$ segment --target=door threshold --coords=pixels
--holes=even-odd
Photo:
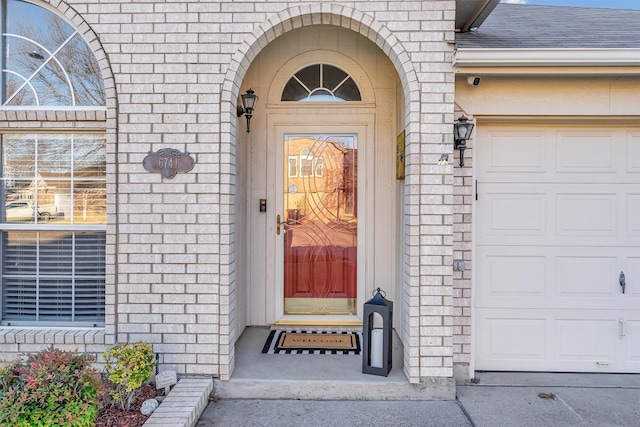
[[[284,320],[282,321],[276,321],[275,324],[271,325],[270,329],[282,330],[285,329],[299,329],[303,328],[315,330],[326,330],[331,331],[343,330],[356,331],[354,330],[362,331],[362,321],[354,321],[350,322],[340,321],[331,322],[323,321],[298,321]]]

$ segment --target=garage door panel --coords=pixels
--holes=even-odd
[[[545,287],[547,271],[547,258],[543,256],[522,256],[503,254],[505,255],[489,255],[481,258],[482,265],[477,272],[487,285],[479,299],[489,304],[491,299],[507,299],[511,302],[515,299],[526,299],[530,303],[534,303],[535,298],[543,299],[545,295]]]
[[[640,320],[634,321],[626,320],[625,329],[624,333],[625,333],[625,362],[636,366],[636,372],[640,372]]]
[[[482,339],[476,340],[477,370],[495,370],[500,371],[519,370],[570,372],[636,372],[640,362],[640,318],[625,319],[625,336],[621,338],[622,326],[616,310],[571,310],[561,309],[540,311],[535,309],[477,309],[476,318],[477,327],[486,332]]]
[[[524,234],[541,236],[546,234],[546,196],[543,194],[524,194],[494,193],[489,195],[489,207],[490,227],[488,232],[510,235],[519,235]]]
[[[616,214],[615,210],[617,199],[616,194],[570,194],[562,193],[556,195],[558,217],[557,224],[557,235],[597,236],[595,235],[615,236],[617,232],[616,227]]]
[[[598,173],[607,172],[616,173],[616,151],[614,145],[614,137],[613,133],[596,133],[579,131],[577,132],[559,132],[557,138],[557,172],[596,172]]]
[[[549,309],[573,309],[577,308],[596,309],[614,307],[624,310],[637,308],[640,303],[640,284],[636,278],[640,273],[640,249],[631,249],[631,256],[621,255],[616,247],[567,247],[477,246],[476,251],[475,276],[482,285],[475,289],[474,299],[476,307],[491,308],[501,308],[516,307],[542,310]],[[621,270],[626,268],[625,273],[627,284],[637,282],[635,287],[627,286],[627,292],[622,294],[618,279]]]
[[[640,372],[640,129],[620,126],[493,125],[484,126],[480,122],[474,145],[476,187],[474,249],[474,318],[476,369],[596,372]],[[627,287],[624,295],[618,279],[621,271],[625,272]]]
[[[628,175],[640,174],[640,131],[618,128],[605,129],[601,127],[584,130],[584,127],[558,130],[551,126],[513,127],[509,128],[502,126],[483,127],[479,126],[475,141],[476,163],[479,167],[475,175],[480,182],[512,182],[515,174],[523,182],[591,182],[598,183],[637,182]]]
[[[478,201],[476,205],[476,217],[479,225],[476,235],[478,245],[492,244],[509,245],[520,245],[526,237],[526,245],[634,246],[638,247],[640,240],[640,195],[637,191],[639,184],[620,184],[613,186],[606,184],[570,184],[528,183],[478,183]]]
[[[628,224],[627,235],[636,237],[640,236],[640,194],[627,194],[627,208],[628,212],[627,217],[628,218],[627,223]]]
[[[553,257],[546,254],[543,248],[530,248],[499,246],[478,246],[475,252],[475,274],[482,286],[475,289],[474,299],[476,307],[487,308],[506,308],[510,307],[533,308],[543,307],[549,296],[547,288],[550,280],[553,268]]]
[[[490,317],[485,319],[486,326],[489,332],[484,348],[487,357],[494,360],[507,359],[515,359],[532,361],[536,360],[541,361],[545,359],[545,338],[547,334],[545,330],[545,318],[533,318],[511,317],[507,316],[503,318],[494,318]]]
[[[538,173],[546,171],[547,165],[546,159],[547,141],[548,137],[544,131],[524,132],[516,131],[514,132],[506,131],[504,132],[497,132],[485,141],[486,146],[486,150],[483,150],[483,156],[480,160],[486,165],[486,171],[489,173],[505,173],[517,171],[520,172],[524,171]]]
[[[556,358],[561,361],[595,361],[600,364],[609,363],[613,363],[616,358],[616,346],[619,334],[619,321],[616,319],[590,320],[578,319],[557,319],[555,322],[557,334],[555,338],[556,340],[554,347],[557,351]]]
[[[628,153],[626,158],[627,160],[627,172],[630,174],[636,174],[640,173],[640,132],[634,132],[628,134],[627,141],[627,148],[626,152]]]
[[[516,189],[506,184],[489,184],[479,183],[478,190],[478,200],[483,202],[476,205],[478,221],[482,221],[483,227],[479,228],[477,234],[478,244],[483,244],[488,241],[492,243],[495,236],[504,236],[507,244],[520,236],[537,236],[544,239],[548,234],[549,196],[534,185],[524,185],[520,188]]]
[[[640,311],[640,288],[640,256],[629,256],[626,261],[624,270],[626,283],[625,294],[627,298],[635,300],[636,308]]]
[[[616,277],[618,277],[619,258],[615,257],[587,257],[561,256],[556,258],[556,272],[555,277],[556,283],[554,287],[557,291],[557,296],[567,298],[613,297],[617,296],[619,290],[614,286]],[[602,301],[598,301],[599,306]]]

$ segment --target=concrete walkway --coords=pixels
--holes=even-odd
[[[487,374],[479,376],[480,383],[476,385],[457,386],[457,401],[368,401],[346,400],[335,401],[301,400],[258,400],[224,399],[209,404],[196,427],[277,426],[408,426],[543,427],[640,427],[640,375],[620,375],[534,374]]]
[[[385,426],[404,427],[417,426],[450,427],[473,426],[455,401],[331,401],[285,400],[221,400],[210,404],[201,417],[197,427],[221,426],[226,427],[258,427],[277,427],[281,426],[296,427],[358,427]]]
[[[601,388],[525,387],[488,387],[466,386],[458,388],[458,401],[476,427],[511,427],[515,426],[522,427],[560,426],[565,427],[591,426],[596,427],[640,427],[640,389]]]

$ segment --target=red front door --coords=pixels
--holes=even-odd
[[[326,314],[337,315],[356,314],[357,286],[357,135],[329,134],[289,134],[284,137],[285,170],[284,175],[284,226],[285,230],[284,247],[284,314],[298,315],[305,314],[313,315]]]

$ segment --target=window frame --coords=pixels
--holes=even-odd
[[[92,51],[91,47],[72,21],[50,5],[27,0],[0,0],[0,110],[13,111],[106,111],[106,89],[99,65],[98,59]],[[8,1],[17,1],[29,4],[49,12],[67,24],[72,32],[63,45],[58,47],[56,51],[39,67],[37,72],[30,76],[24,85],[31,86],[29,82],[47,63],[52,62],[57,63],[67,78],[71,91],[72,105],[6,105],[5,95],[6,89],[6,73],[24,77],[12,70],[8,69],[7,58],[8,54],[7,43],[7,38],[12,37],[32,42],[38,48],[50,53],[48,49],[36,40],[19,34],[8,33],[6,21],[12,18],[6,15],[8,14]],[[55,55],[69,42],[76,37],[81,39],[88,51],[92,52],[92,57],[95,62],[97,73],[95,77],[101,80],[102,97],[105,105],[75,105],[74,86],[65,69]]]
[[[18,222],[6,221],[0,217],[0,268],[0,326],[60,326],[93,327],[104,326],[106,313],[101,317],[97,317],[91,320],[39,320],[40,314],[36,313],[36,319],[6,319],[6,303],[4,299],[5,249],[5,240],[10,232],[35,233],[36,243],[40,241],[41,233],[56,232],[65,232],[69,233],[73,242],[73,247],[70,261],[75,265],[78,254],[75,244],[78,235],[84,232],[103,233],[105,243],[104,258],[105,274],[102,278],[103,293],[102,302],[106,296],[106,241],[107,227],[106,216],[104,223],[73,223],[75,216],[73,213],[69,223],[44,222],[35,218],[34,222]],[[102,136],[105,144],[104,160],[106,166],[106,136],[105,132],[76,129],[72,131],[55,132],[40,130],[36,131],[27,129],[23,131],[0,131],[0,141],[1,153],[5,151],[5,135],[48,135],[52,134],[69,136],[90,134]],[[3,200],[5,200],[4,179],[4,160],[0,155],[0,182],[3,186],[0,190]],[[75,293],[75,285],[78,275],[74,270],[71,274],[72,288]],[[47,275],[37,274],[34,281],[36,289],[40,289],[40,277]],[[104,208],[106,211],[107,178],[105,173],[104,180],[105,204]],[[73,182],[83,181],[70,177],[70,186],[74,189]],[[37,196],[30,199],[35,206],[38,202]],[[34,252],[38,258],[42,255],[39,248]],[[72,305],[75,306],[77,293],[73,295]],[[75,201],[70,206],[72,213],[75,206]],[[36,309],[39,304],[37,300],[34,304]],[[17,199],[19,203],[28,199]],[[37,155],[33,162],[37,165]],[[33,144],[38,145],[37,138]],[[38,179],[37,172],[34,179]],[[73,314],[75,309],[71,309]],[[35,244],[39,247],[39,243]]]
[[[113,139],[113,120],[108,121],[107,114],[108,106],[113,104],[113,88],[107,88],[104,75],[110,73],[104,62],[105,58],[95,54],[99,47],[95,41],[88,42],[87,34],[91,35],[90,31],[81,32],[77,24],[79,15],[70,8],[64,13],[53,6],[48,4],[29,0],[22,1],[50,12],[69,26],[64,32],[70,34],[68,48],[74,49],[73,43],[85,43],[80,48],[83,54],[92,55],[90,71],[85,71],[74,75],[69,81],[76,84],[84,76],[99,79],[96,85],[86,93],[94,100],[96,105],[73,105],[76,99],[68,95],[69,105],[5,105],[5,72],[0,73],[2,98],[0,102],[0,135],[11,134],[101,134],[105,146],[104,153],[104,164],[106,168],[99,175],[104,178],[104,183],[97,186],[88,180],[88,190],[96,189],[100,192],[104,189],[104,196],[99,196],[104,202],[105,223],[60,224],[53,221],[44,224],[37,221],[20,223],[0,222],[0,233],[3,242],[0,246],[0,255],[3,255],[5,234],[16,231],[34,234],[45,232],[66,232],[68,238],[73,240],[73,246],[78,243],[78,234],[86,232],[99,233],[101,237],[95,237],[80,241],[81,245],[88,244],[87,253],[100,257],[104,256],[104,274],[98,274],[98,283],[102,290],[99,303],[104,309],[97,319],[76,321],[57,320],[5,319],[2,281],[3,267],[0,267],[0,326],[7,325],[39,329],[53,327],[85,328],[89,327],[104,328],[107,323],[111,324],[113,320],[109,310],[109,289],[113,283],[113,266],[108,264],[109,257],[114,250],[109,238],[114,234],[114,226],[109,224],[107,209],[110,203],[114,202],[113,195],[108,192],[109,182],[113,182],[114,169],[106,162],[115,150]],[[6,64],[5,56],[7,33],[6,21],[7,17],[7,0],[0,0],[0,51],[3,69]],[[74,265],[69,275],[80,276],[85,289],[90,289],[93,278],[87,275],[81,270],[76,270]],[[0,161],[0,178],[4,180],[3,166]],[[37,115],[27,116],[27,111],[37,111]],[[92,250],[91,245],[99,244],[97,250]],[[93,298],[90,296],[80,295],[80,298]],[[79,255],[73,252],[72,259]],[[80,308],[88,307],[82,304]]]
[[[342,68],[330,63],[324,62],[316,62],[308,64],[292,73],[285,83],[280,94],[279,101],[287,103],[297,102],[312,103],[337,103],[341,104],[346,103],[363,103],[363,97],[362,91],[356,79],[349,73]],[[324,66],[332,67],[346,76],[338,83],[332,88],[326,87],[324,79]],[[301,80],[298,74],[317,66],[319,67],[318,82],[312,87]],[[336,96],[335,92],[344,87],[349,81],[356,87],[358,99],[344,99]],[[300,99],[285,99],[285,92],[291,83],[295,87],[295,83],[308,94]],[[318,97],[318,93],[326,93],[327,95]]]

